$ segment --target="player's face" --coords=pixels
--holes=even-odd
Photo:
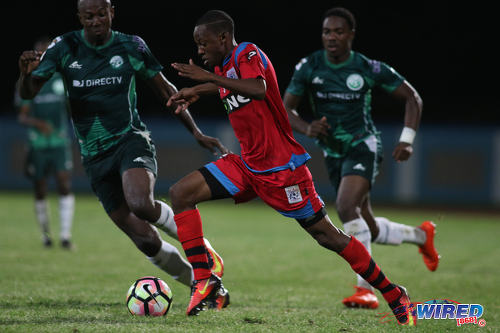
[[[345,60],[349,56],[351,49],[354,36],[354,31],[349,26],[347,22],[344,18],[336,16],[331,16],[324,19],[322,30],[322,40],[324,49],[326,50],[330,58]]]
[[[109,38],[111,34],[111,26],[114,15],[114,8],[111,6],[109,1],[103,0],[83,0],[79,3],[78,14],[79,19],[82,25],[87,39],[91,44],[98,45],[104,44]]]
[[[207,66],[213,67],[221,65],[225,55],[224,41],[221,35],[215,33],[208,29],[207,29],[206,25],[200,25],[195,27],[193,35],[198,51],[198,55],[202,58],[204,65],[209,65]]]

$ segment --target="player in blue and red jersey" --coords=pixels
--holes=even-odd
[[[220,278],[211,273],[204,247],[202,221],[196,205],[204,201],[232,197],[236,203],[243,202],[259,197],[267,204],[285,216],[295,218],[299,223],[320,245],[341,255],[355,271],[382,292],[399,322],[403,324],[413,324],[414,319],[407,310],[410,300],[404,288],[392,284],[385,276],[362,244],[354,237],[348,236],[333,225],[324,208],[324,204],[316,193],[310,172],[305,164],[310,157],[302,146],[294,139],[286,111],[282,102],[274,69],[268,57],[253,43],[236,43],[234,36],[234,22],[227,13],[217,10],[210,10],[198,20],[194,30],[194,39],[205,65],[214,67],[215,74],[205,70],[194,64],[191,59],[188,64],[172,63],[180,75],[204,83],[188,88],[184,88],[170,97],[168,105],[177,103],[177,113],[197,101],[202,95],[219,93],[241,147],[241,156],[229,154],[185,176],[170,189],[174,218],[178,228],[178,235],[187,257],[193,268],[195,277],[191,298],[187,310],[187,315],[195,315],[208,303],[219,300],[224,292]]]

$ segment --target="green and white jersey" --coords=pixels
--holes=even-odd
[[[68,93],[72,119],[76,136],[79,142],[82,156],[84,162],[97,156],[117,144],[122,137],[128,133],[135,131],[146,132],[146,127],[140,119],[136,107],[137,102],[136,89],[136,75],[143,79],[150,79],[162,70],[162,66],[151,53],[148,47],[140,37],[113,31],[110,40],[104,45],[95,47],[88,43],[84,36],[84,30],[70,32],[56,38],[49,46],[42,58],[39,66],[31,75],[47,78],[57,72],[61,73],[65,82]]]
[[[335,157],[342,157],[349,148],[357,144],[370,135],[379,135],[371,117],[371,93],[373,87],[380,87],[388,92],[392,92],[403,83],[404,78],[392,68],[383,62],[372,60],[359,53],[352,51],[349,58],[341,64],[333,64],[328,61],[325,50],[319,50],[300,60],[296,67],[291,81],[286,91],[291,94],[298,96],[308,95],[315,117],[319,118],[325,116],[331,127],[330,136],[325,139],[317,141],[318,145],[329,155]]]
[[[50,134],[42,134],[36,127],[30,126],[28,130],[28,141],[31,148],[38,149],[52,148],[59,147],[63,147],[69,144],[68,129],[67,98],[66,97],[64,83],[59,73],[55,73],[50,80],[46,83],[35,97],[31,100],[25,100],[19,99],[16,105],[29,105],[30,110],[29,115],[34,118],[42,120],[50,124],[52,131]]]

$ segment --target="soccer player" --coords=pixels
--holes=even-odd
[[[177,90],[162,74],[162,67],[143,40],[139,36],[125,34],[111,29],[115,9],[108,0],[78,0],[78,16],[83,29],[66,33],[53,41],[44,54],[37,51],[25,51],[19,58],[20,75],[18,85],[21,98],[32,99],[56,72],[60,72],[66,83],[75,135],[79,142],[83,165],[90,180],[92,188],[110,218],[155,265],[183,284],[191,286],[193,276],[192,267],[181,255],[177,248],[162,239],[156,228],[160,228],[173,238],[177,239],[177,231],[171,208],[165,203],[154,199],[153,190],[157,173],[155,146],[145,125],[140,119],[136,106],[136,77],[145,80],[157,95],[163,106]],[[200,144],[215,152],[217,148],[224,154],[227,150],[218,139],[205,136],[196,125],[189,112],[185,110],[177,116]],[[205,241],[215,275],[221,276],[223,272],[223,261]]]
[[[404,242],[416,244],[428,269],[434,272],[438,267],[439,257],[434,246],[435,225],[429,221],[423,222],[418,228],[391,221],[383,217],[374,217],[370,201],[370,191],[382,160],[382,146],[380,137],[371,117],[371,92],[373,87],[380,87],[396,98],[405,102],[404,126],[401,137],[394,150],[393,157],[398,162],[406,161],[412,155],[412,144],[420,121],[422,110],[422,100],[412,85],[393,69],[383,62],[368,59],[364,55],[351,50],[355,32],[355,19],[351,12],[344,8],[329,9],[323,16],[322,34],[323,48],[302,59],[296,66],[294,74],[284,96],[284,103],[293,129],[312,138],[317,138],[316,142],[324,151],[326,166],[332,183],[336,190],[336,207],[345,232],[356,237],[371,253],[371,243],[398,245]],[[343,303],[349,307],[378,308],[378,301],[370,284],[358,274],[355,294],[344,299]],[[311,101],[315,119],[310,124],[301,118],[296,111],[305,95]]]
[[[204,247],[202,221],[196,205],[204,201],[225,198],[233,198],[237,204],[259,197],[267,204],[285,216],[296,219],[303,228],[322,246],[339,254],[350,264],[353,270],[367,279],[375,288],[379,289],[389,304],[399,322],[403,324],[414,323],[414,318],[407,310],[409,299],[404,288],[392,284],[373,260],[363,245],[353,236],[348,236],[332,224],[321,200],[315,190],[311,175],[305,163],[311,157],[294,138],[281,98],[273,65],[265,53],[253,43],[246,42],[237,44],[234,38],[234,22],[226,12],[211,9],[198,20],[194,29],[194,40],[204,64],[214,68],[215,73],[202,69],[190,60],[188,64],[178,63],[171,64],[180,75],[203,83],[183,89],[171,96],[167,105],[178,104],[176,112],[179,112],[198,100],[202,95],[219,94],[241,147],[241,156],[229,154],[187,175],[171,187],[170,194],[180,241],[188,259],[194,268],[195,282],[187,311],[188,316],[197,314],[206,302],[216,295],[222,280],[211,273]]]
[[[74,210],[74,196],[71,190],[71,176],[72,164],[71,141],[68,135],[68,125],[67,102],[63,80],[57,72],[44,86],[33,100],[21,100],[16,93],[16,104],[19,110],[18,119],[20,123],[28,127],[28,151],[25,169],[26,174],[33,183],[35,200],[35,214],[42,233],[43,245],[48,248],[52,246],[47,197],[48,178],[53,175],[55,179],[59,196],[60,240],[60,245],[65,249],[72,249],[71,233]],[[39,52],[44,52],[52,40],[47,37],[41,37],[34,43],[34,49]]]

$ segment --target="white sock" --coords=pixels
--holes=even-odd
[[[158,253],[153,257],[147,257],[153,264],[170,275],[176,280],[190,287],[192,282],[194,278],[192,267],[189,262],[184,259],[181,255],[177,248],[170,244],[162,240],[162,245]]]
[[[43,200],[35,200],[35,214],[42,233],[42,236],[44,241],[48,239],[50,239],[49,220],[48,211],[48,205],[46,199],[41,199]]]
[[[374,241],[376,243],[383,244],[398,245],[404,242],[411,243],[419,245],[423,245],[426,240],[426,235],[424,231],[417,227],[410,226],[394,222],[391,221],[384,217],[375,217],[375,220],[379,229],[379,233],[377,237]]]
[[[178,240],[177,229],[174,219],[174,214],[170,206],[162,201],[156,200],[156,203],[159,203],[161,207],[161,213],[160,218],[155,222],[151,224],[159,228],[165,232],[174,239]]]
[[[371,254],[371,233],[367,224],[365,220],[360,217],[360,218],[344,223],[344,230],[348,235],[352,235],[362,243],[366,247],[367,251]],[[362,287],[369,290],[374,291],[373,287],[358,274],[357,275],[357,286]]]
[[[73,194],[69,194],[67,195],[59,197],[59,202],[60,224],[60,240],[71,240],[71,233],[74,211],[74,207],[75,199]]]

